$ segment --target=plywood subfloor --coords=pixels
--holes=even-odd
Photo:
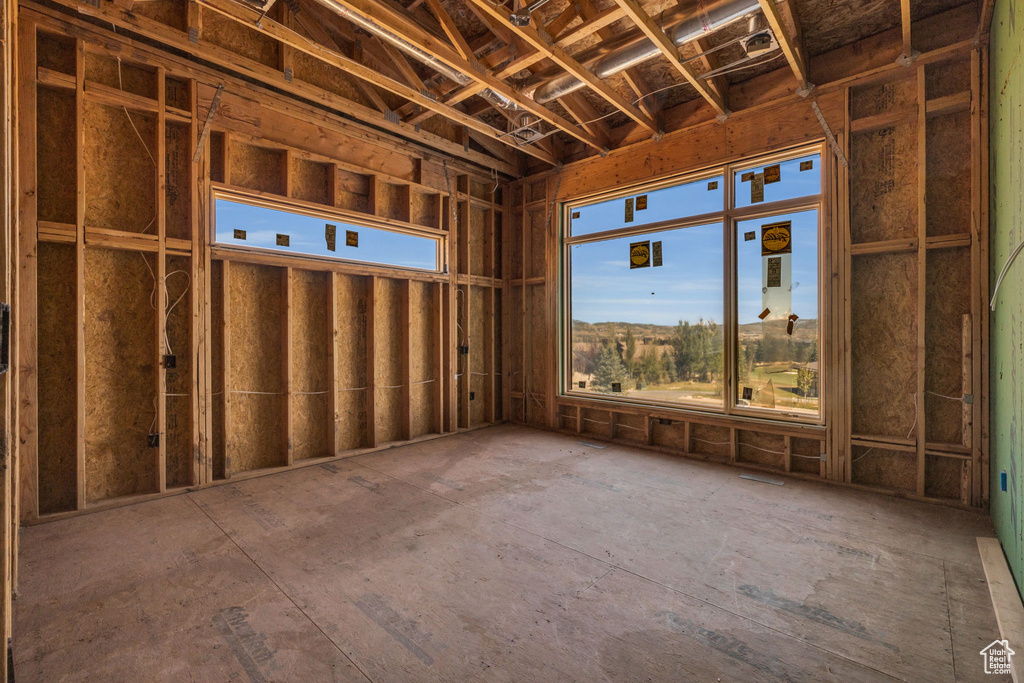
[[[999,636],[974,538],[992,534],[984,515],[796,480],[777,486],[740,479],[736,469],[618,446],[583,446],[572,437],[520,427],[501,426],[29,528],[22,534],[20,594],[16,602],[14,650],[17,680],[484,681],[753,681],[998,680],[984,675],[979,650]]]

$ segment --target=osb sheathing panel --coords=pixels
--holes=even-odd
[[[857,243],[912,237],[916,235],[917,215],[917,125],[910,123],[876,131],[853,135],[850,179],[851,189],[851,241]]]
[[[504,232],[502,244],[504,249],[508,252],[509,264],[508,278],[513,279],[520,279],[523,275],[522,218],[520,213],[515,213],[511,221],[510,229]]]
[[[150,492],[156,489],[157,450],[148,448],[147,437],[154,425],[156,393],[156,312],[151,304],[154,281],[149,269],[157,269],[153,255],[105,249],[87,249],[85,256],[85,402],[86,410],[85,425],[86,497],[89,502],[120,496]]]
[[[133,14],[144,16],[182,31],[186,31],[186,9],[179,0],[150,0],[146,2],[134,4],[131,10]]]
[[[95,82],[106,86],[152,99],[157,99],[157,78],[155,70],[147,69],[123,60],[119,61],[113,58],[91,52],[86,52],[86,80]]]
[[[685,441],[685,423],[680,421],[675,421],[670,425],[660,425],[655,420],[651,427],[653,444],[661,447],[673,449],[683,453],[687,452],[687,447]]]
[[[498,278],[503,277],[503,256],[502,252],[503,230],[503,212],[497,211],[495,217],[493,231],[494,258],[491,276]]]
[[[86,101],[84,106],[86,222],[87,226],[134,232],[155,233],[155,163],[149,155],[155,153],[155,120],[152,114],[132,112],[130,121],[124,109],[108,107]],[[138,136],[131,124],[138,129]]]
[[[438,208],[439,204],[437,195],[427,194],[413,191],[411,203],[411,215],[410,222],[427,227],[439,228],[440,224],[438,212]]]
[[[68,152],[68,138],[55,132],[73,130],[75,125],[75,97],[72,91],[39,87],[37,98],[37,122],[38,127],[37,144],[37,214],[39,220],[71,223],[75,223],[76,189],[76,175],[75,154]]]
[[[210,168],[210,180],[217,182],[225,182],[224,155],[224,151],[225,137],[223,133],[215,132],[209,134],[208,145],[209,151],[208,155]]]
[[[192,328],[192,315],[191,258],[182,256],[168,256],[167,261],[167,272],[166,283],[168,308],[166,327],[168,348],[164,352],[175,354],[175,367],[165,369],[166,395],[166,484],[169,489],[196,483],[191,480],[192,463],[196,455],[193,451],[191,412],[192,392],[192,377],[195,371],[191,340]]]
[[[544,285],[527,286],[529,326],[527,332],[527,390],[535,395],[528,400],[530,422],[542,423],[546,421],[546,406],[543,407],[537,403],[542,400],[550,377],[548,363],[548,336],[546,308],[547,291]]]
[[[508,355],[509,363],[508,371],[510,384],[509,389],[513,392],[522,392],[524,382],[522,345],[524,320],[522,314],[522,304],[523,298],[522,287],[514,286],[507,289],[505,305],[509,306],[509,314],[507,342],[510,350]]]
[[[338,207],[353,211],[366,212],[368,208],[368,198],[369,184],[366,176],[350,172],[343,169],[338,169],[336,188],[337,195],[335,201]]]
[[[75,287],[75,247],[71,245],[41,242],[38,246],[37,277],[38,329],[38,460],[39,508],[41,514],[73,509],[76,505],[76,390]]]
[[[282,380],[282,341],[284,314],[282,298],[282,270],[278,268],[231,262],[229,270],[229,324],[231,408],[227,455],[231,473],[285,464],[282,446],[283,385]],[[244,394],[239,391],[262,392],[266,394]]]
[[[296,158],[292,158],[290,162],[291,197],[322,204],[333,205],[333,199],[330,195],[329,180],[331,166]]]
[[[376,183],[376,215],[399,220],[408,221],[410,212],[409,201],[409,186],[401,186],[381,181]]]
[[[438,319],[436,301],[438,284],[412,281],[410,285],[410,327],[409,332],[411,340],[410,375],[413,383],[411,395],[412,405],[412,437],[435,432],[436,416],[439,407],[435,398],[438,382],[442,379],[438,377],[437,362],[438,355],[437,342]]]
[[[212,387],[210,408],[212,425],[211,444],[211,453],[213,476],[216,479],[224,478],[226,447],[223,436],[224,414],[223,406],[224,396],[223,342],[226,335],[223,312],[223,261],[211,261],[210,280],[211,297],[210,302],[211,326],[208,338],[211,350],[211,381]]]
[[[851,93],[851,99],[850,114],[852,120],[876,115],[898,110],[916,107],[917,84],[914,75],[916,71],[908,70],[905,77],[898,80],[853,89]]]
[[[926,477],[925,496],[944,499],[960,500],[964,491],[970,488],[970,462],[966,460],[932,455],[927,455],[926,460]]]
[[[168,76],[165,79],[165,100],[167,105],[181,109],[188,110],[191,108],[191,98],[190,85],[186,80]]]
[[[784,437],[780,435],[738,430],[738,461],[747,462],[780,469],[784,468],[785,457],[784,453],[785,445]]]
[[[242,25],[214,11],[200,8],[203,27],[202,39],[212,44],[276,69],[279,65],[279,47],[278,42],[262,34],[258,31]]]
[[[703,455],[710,460],[721,461],[727,461],[731,458],[730,435],[730,429],[725,427],[695,423],[691,423],[690,428],[691,443],[690,448],[690,453]]]
[[[479,287],[469,287],[470,327],[468,344],[470,348],[470,391],[475,397],[470,402],[470,425],[476,425],[487,421],[489,374],[490,369],[487,363],[487,348],[490,343],[490,337],[488,327],[488,319],[489,312],[486,306],[484,289]]]
[[[367,295],[369,278],[345,275],[338,275],[336,312],[338,329],[336,353],[339,390],[336,399],[338,418],[338,438],[340,450],[350,450],[366,446],[367,422],[367,390],[370,367],[366,361],[367,307]]]
[[[527,211],[526,246],[527,251],[525,255],[526,263],[526,269],[525,278],[544,277],[546,265],[545,261],[547,226],[546,221],[547,217],[546,208],[534,208]]]
[[[645,422],[649,419],[646,415],[640,414],[621,413],[616,415],[616,423],[615,436],[620,439],[633,442],[640,444],[646,444],[646,439]]]
[[[970,313],[971,279],[971,254],[968,248],[929,250],[927,264],[926,329],[926,362],[925,383],[926,391],[925,402],[927,441],[959,445],[962,439],[963,405],[960,399],[964,392],[963,377],[963,315]]]
[[[171,238],[191,239],[191,203],[190,170],[192,152],[189,126],[168,123],[166,127],[166,235]]]
[[[373,106],[355,86],[351,77],[339,69],[300,51],[293,51],[292,60],[294,80],[303,81],[319,88],[366,106]]]
[[[421,129],[425,131],[454,142],[461,142],[464,129],[461,125],[442,116],[434,116],[421,123]]]
[[[475,205],[471,205],[469,214],[470,218],[470,273],[474,275],[488,275],[488,264],[490,257],[490,211]]]
[[[851,287],[851,349],[852,429],[854,434],[906,438],[915,422],[917,323],[917,260],[914,252],[855,256],[852,262]]]
[[[284,195],[285,191],[283,174],[284,170],[284,151],[263,148],[238,142],[232,140],[231,150],[230,183],[239,186],[254,190]]]
[[[329,363],[329,351],[333,336],[329,292],[331,274],[327,272],[305,271],[295,269],[291,281],[291,317],[292,333],[291,376],[292,444],[294,460],[331,455],[331,441],[332,417],[329,412],[330,372]]]
[[[49,33],[42,31],[38,31],[36,44],[37,62],[39,66],[73,76],[76,72],[76,53],[75,42],[72,38]]]
[[[926,65],[926,98],[931,99],[971,91],[971,85],[970,61],[966,59],[956,59]]]
[[[402,407],[402,391],[401,352],[404,335],[399,314],[400,285],[396,279],[378,278],[377,293],[375,304],[375,344],[376,356],[375,379],[377,387],[375,396],[376,422],[376,435],[379,443],[398,440],[405,437],[401,434],[400,414]]]
[[[806,473],[819,474],[821,465],[820,454],[825,452],[825,445],[820,441],[807,439],[793,438],[791,441],[792,463],[791,467],[792,471]]]
[[[593,409],[582,408],[582,425],[581,430],[583,434],[588,434],[605,438],[611,438],[612,434],[611,429],[611,419],[609,411]]]
[[[495,349],[491,379],[494,385],[495,407],[495,416],[498,421],[504,419],[502,398],[504,373],[502,347],[503,332],[502,325],[502,289],[494,289],[494,309],[493,313]]]
[[[917,458],[916,453],[907,451],[895,451],[871,447],[853,446],[851,451],[852,463],[852,483],[869,485],[906,493],[916,493],[916,478]]]
[[[927,173],[926,177],[927,189],[927,234],[931,236],[969,233],[971,228],[972,185],[971,180],[971,120],[969,110],[927,119]]]

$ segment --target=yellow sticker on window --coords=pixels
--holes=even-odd
[[[761,228],[762,256],[780,254],[787,254],[792,253],[791,234],[791,221],[783,221],[774,223],[764,224]]]
[[[630,269],[649,267],[651,254],[649,241],[630,243]]]

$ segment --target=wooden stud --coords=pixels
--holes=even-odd
[[[442,433],[446,432],[445,425],[445,373],[446,344],[445,340],[444,291],[445,285],[439,281],[430,287],[434,300],[432,308],[435,318],[435,333],[436,353],[434,361],[434,378],[432,395],[435,408],[435,422],[433,426],[436,433]]]
[[[167,295],[166,282],[167,266],[166,243],[166,156],[165,70],[159,67],[156,72],[158,108],[156,116],[156,151],[155,188],[157,243],[155,297],[156,306],[155,327],[156,341],[155,346],[156,356],[154,360],[157,408],[156,432],[158,436],[156,490],[162,492],[166,490],[167,471],[166,442],[166,371],[163,360],[166,350],[167,318]]]
[[[294,463],[294,451],[293,446],[294,434],[293,411],[294,404],[293,395],[293,374],[292,361],[293,339],[292,323],[294,316],[293,310],[294,292],[294,274],[291,266],[281,269],[281,280],[283,308],[282,335],[281,339],[282,349],[282,358],[280,370],[282,374],[282,390],[283,394],[281,403],[282,417],[282,448],[285,464],[289,466]]]
[[[911,36],[911,4],[910,0],[900,0],[901,14],[901,24],[903,47],[902,57],[909,58],[913,55]]]
[[[76,118],[75,127],[76,179],[76,299],[75,327],[76,333],[76,474],[77,508],[82,511],[87,505],[85,450],[85,423],[86,417],[85,394],[86,353],[84,340],[85,310],[85,215],[86,211],[85,166],[84,92],[85,86],[85,57],[83,41],[79,38],[76,42]]]
[[[926,244],[927,230],[927,133],[925,64],[919,64],[916,71],[918,119],[917,124],[918,165],[917,174],[917,229],[918,245],[917,312],[917,345],[916,412],[915,429],[917,453],[917,495],[924,496],[926,489],[926,426],[925,399],[927,366],[926,353],[926,294],[927,280],[926,276],[927,262]],[[909,26],[909,9],[905,9],[907,20]],[[909,41],[909,32],[905,30],[905,40]]]
[[[411,361],[410,357],[412,352],[412,325],[410,305],[411,292],[409,279],[399,280],[399,328],[398,332],[402,337],[399,362],[401,377],[399,382],[402,386],[400,390],[400,418],[399,432],[403,440],[410,440],[412,436],[412,429],[413,419]]]
[[[340,276],[337,272],[330,272],[329,277],[329,295],[328,299],[330,308],[327,314],[328,322],[331,333],[331,342],[328,349],[329,377],[328,413],[331,419],[331,424],[329,435],[330,451],[333,456],[341,454],[340,439],[340,416],[338,402],[338,393],[340,389],[339,366],[340,359],[338,353],[341,334],[337,312],[339,300]]]
[[[367,282],[365,343],[366,353],[366,387],[365,392],[366,400],[367,426],[366,441],[368,447],[373,448],[377,446],[376,414],[376,380],[377,354],[375,342],[375,325],[376,315],[375,310],[378,288],[378,279],[376,275],[368,277]]]
[[[232,475],[232,429],[233,425],[231,417],[233,383],[231,381],[231,350],[232,346],[230,317],[230,261],[225,260],[221,262],[222,270],[221,284],[222,328],[219,332],[221,337],[222,361],[222,435],[224,470],[224,479],[230,479]]]
[[[780,15],[775,0],[759,0],[760,6],[769,25],[777,39],[790,67],[794,74],[801,89],[806,89],[808,84],[807,69],[803,56],[796,48],[795,43],[788,33]]]

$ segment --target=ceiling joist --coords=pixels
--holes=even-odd
[[[655,22],[636,0],[616,0],[616,2],[649,39],[655,44],[672,65],[712,106],[719,116],[728,116],[729,112],[721,97],[710,88],[693,70],[690,66],[681,60],[678,49],[662,28]]]
[[[805,92],[809,89],[806,63],[803,54],[799,52],[784,25],[777,6],[775,0],[758,0],[761,8],[797,80],[799,90]]]

